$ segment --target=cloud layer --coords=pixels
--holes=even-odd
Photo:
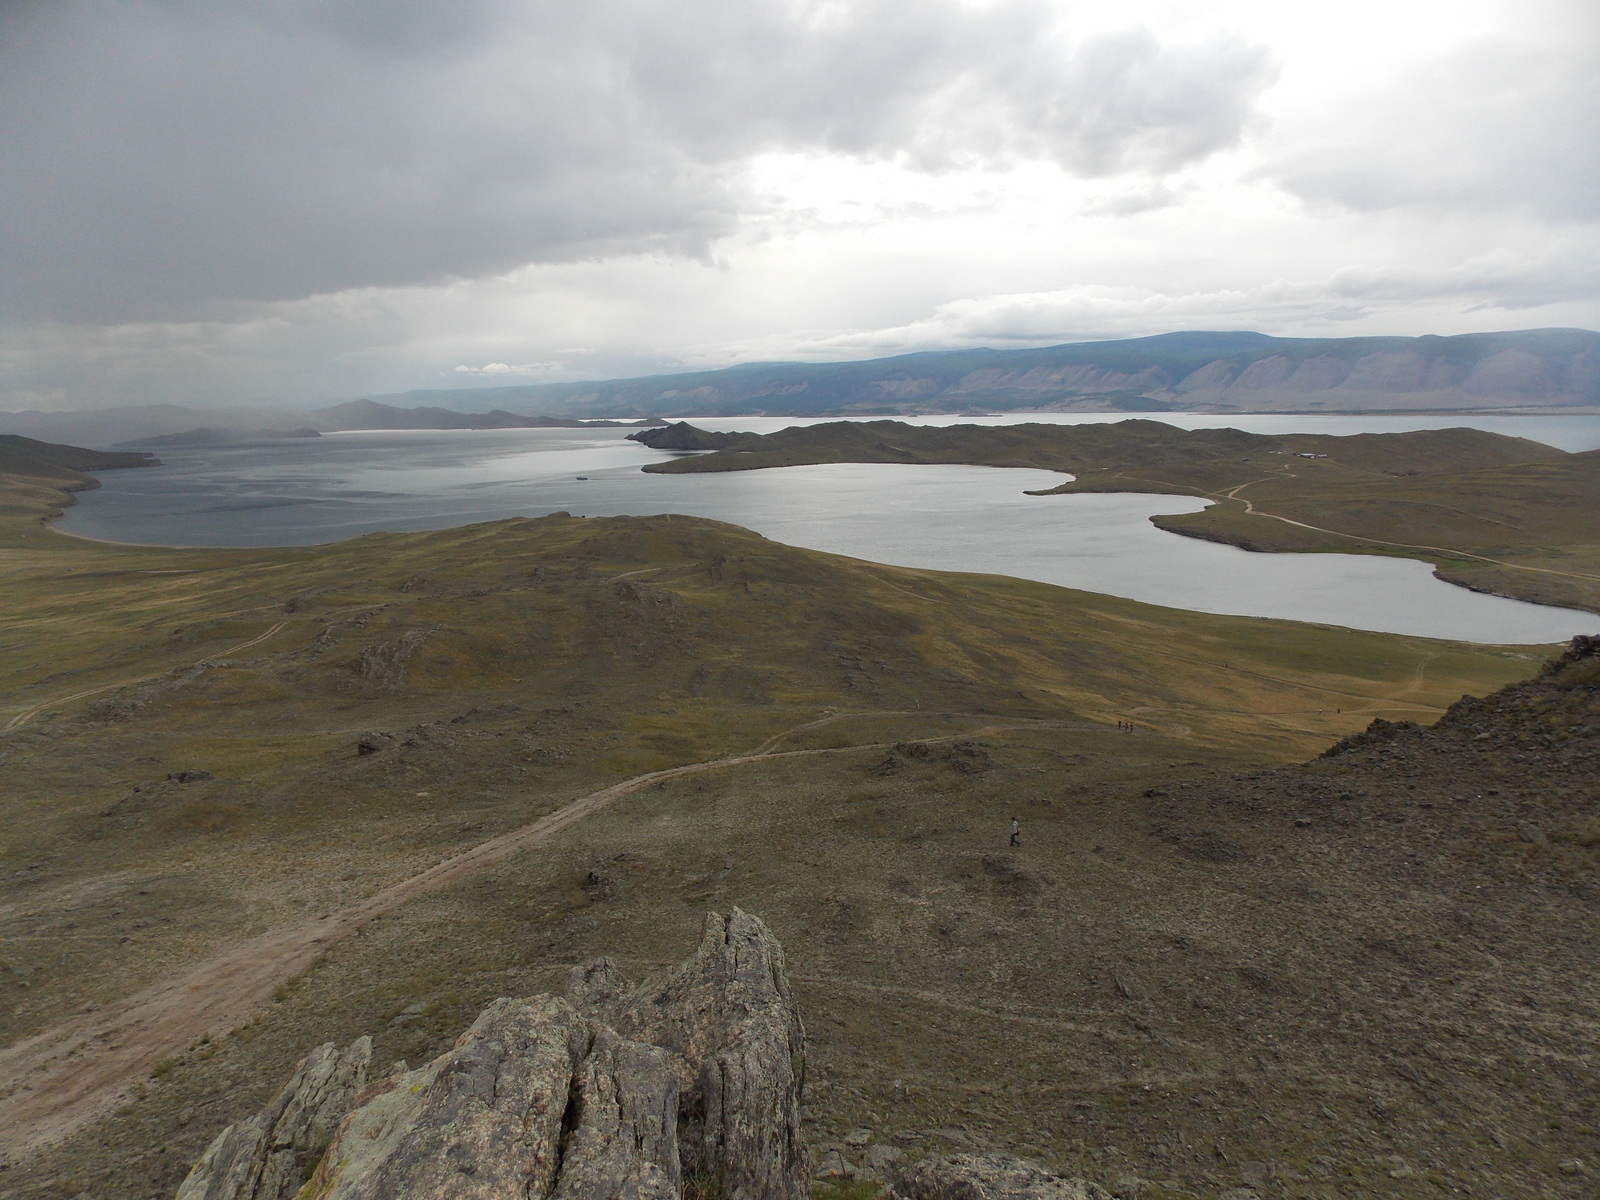
[[[1415,208],[1437,212],[1488,211],[1529,214],[1549,220],[1591,222],[1600,217],[1600,16],[1600,7],[1588,1],[1547,3],[1532,0],[1522,14],[1527,20],[1497,36],[1473,38],[1420,65],[1419,69],[1345,105],[1338,117],[1267,170],[1291,191],[1312,201],[1329,201],[1361,212]]]
[[[72,1],[10,12],[0,42],[0,124],[9,166],[0,179],[0,314],[103,323],[222,312],[226,302],[297,299],[322,292],[479,276],[527,264],[652,250],[699,257],[733,228],[741,205],[739,165],[760,151],[806,149],[912,161],[931,170],[1035,156],[1090,175],[1137,166],[1170,171],[1236,143],[1273,71],[1267,51],[1234,38],[1171,45],[1142,30],[1075,40],[1056,12],[1037,0],[1010,0],[977,10],[954,0],[861,0],[857,3],[727,0],[589,0],[552,4],[424,0],[234,0],[230,3]]]
[[[1308,334],[1451,332],[1542,324],[1600,324],[1600,15],[1594,0],[1348,0],[1337,10],[1260,0],[1126,0],[1115,8],[1080,0],[30,0],[0,10],[0,409],[155,402],[315,402],[372,391],[640,373],[761,358],[858,356],[944,346],[1035,343],[1203,326]]]

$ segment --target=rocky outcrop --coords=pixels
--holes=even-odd
[[[187,790],[189,785],[211,781],[214,777],[211,772],[201,769],[189,768],[170,773],[162,780],[144,782],[133,787],[129,795],[119,800],[100,815],[122,827],[130,827],[139,818],[164,807],[178,797],[193,799],[196,793]]]
[[[308,1170],[324,1153],[338,1124],[347,1115],[358,1092],[365,1086],[372,1050],[370,1037],[362,1037],[341,1052],[332,1042],[322,1045],[302,1060],[289,1080],[262,1113],[223,1130],[177,1192],[177,1200],[289,1200],[303,1187]]]
[[[1110,1193],[1082,1179],[1059,1176],[1023,1159],[1001,1154],[962,1154],[923,1160],[903,1172],[893,1182],[891,1194],[894,1200],[1112,1200]]]
[[[697,954],[666,976],[630,987],[608,959],[575,970],[568,995],[496,1000],[443,1056],[362,1088],[371,1043],[364,1039],[339,1056],[330,1044],[313,1053],[265,1112],[221,1133],[179,1191],[179,1200],[412,1200],[436,1197],[533,1200],[678,1200],[689,1185],[725,1200],[801,1200],[809,1191],[809,1164],[798,1129],[806,1040],[778,944],[760,920],[736,909],[728,916],[710,915]]]
[[[455,1196],[548,1196],[559,1171],[563,1126],[591,1035],[582,1018],[562,999],[544,996],[525,1001],[502,999],[487,1008],[450,1051],[421,1068],[391,1076],[361,1093],[310,1181],[306,1196],[351,1198]]]
[[[681,1084],[679,1147],[686,1176],[717,1179],[723,1200],[800,1197],[809,1193],[808,1163],[799,1132],[799,1108],[804,1079],[805,1034],[787,977],[781,947],[761,920],[735,909],[728,917],[709,916],[697,954],[665,978],[624,992],[609,970],[590,971],[579,987],[578,996],[600,1000],[597,1009],[620,1035],[661,1046],[672,1052]]]
[[[405,681],[405,666],[426,640],[437,631],[437,627],[407,630],[398,637],[369,645],[361,651],[355,664],[358,674],[369,684],[392,691],[398,689]]]

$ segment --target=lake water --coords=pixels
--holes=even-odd
[[[1196,511],[1205,505],[1191,498],[1124,494],[1029,497],[1023,491],[1060,483],[1061,476],[1041,471],[976,467],[843,464],[692,476],[645,475],[639,467],[667,456],[624,439],[627,429],[474,431],[367,431],[256,445],[161,451],[160,469],[102,473],[102,488],[85,494],[58,525],[66,532],[118,541],[197,546],[256,546],[325,543],[380,530],[423,530],[560,510],[587,516],[681,513],[730,521],[782,542],[899,565],[1010,575],[1198,611],[1313,621],[1356,628],[1497,643],[1549,643],[1600,630],[1600,616],[1483,596],[1440,582],[1422,562],[1355,555],[1258,554],[1161,532],[1148,522],[1150,514]],[[1283,430],[1323,431],[1329,422],[1356,422],[1365,430],[1391,418],[1277,417],[1184,419],[1229,425],[1290,422]],[[1587,427],[1517,432],[1550,442],[1600,439],[1600,418]],[[702,426],[761,430],[796,423],[764,418],[701,420]],[[971,418],[921,418],[946,424]]]

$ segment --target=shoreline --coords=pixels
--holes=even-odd
[[[1525,640],[1428,634],[1372,628],[1322,617],[1256,613],[1182,604],[1002,570],[945,566],[913,566],[884,562],[864,555],[793,543],[785,543],[893,569],[925,570],[939,573],[995,576],[1121,599],[1182,612],[1247,619],[1278,621],[1402,637],[1430,637],[1438,640],[1485,646],[1555,646],[1571,637],[1566,633],[1547,641],[1540,638]],[[184,553],[282,553],[286,551],[312,551],[347,545],[382,532],[396,536],[453,531],[505,522],[539,520],[543,515],[520,514],[412,530],[376,530],[321,542],[252,546],[220,546],[127,542],[61,529],[55,524],[65,512],[43,524],[60,536],[109,547]],[[1338,551],[1318,551],[1316,557],[1337,553],[1354,559],[1381,557],[1414,562],[1426,568],[1436,582],[1476,595],[1526,605],[1545,613],[1571,613],[1580,617],[1595,616],[1595,632],[1600,632],[1600,617],[1583,609],[1546,604],[1466,586],[1439,575],[1431,560],[1413,555],[1376,556]],[[1158,532],[1183,539],[1252,553],[1251,549],[1220,539],[1207,538],[1162,527],[1155,518],[1164,514],[1157,511],[1144,514],[1144,520]],[[1110,494],[1144,498],[1156,504],[1178,498],[1178,493],[1090,493],[1085,495]],[[1305,552],[1267,550],[1255,552],[1276,557]],[[692,520],[723,521],[723,518],[698,516],[678,513]],[[726,522],[764,537],[770,536],[730,520]],[[641,519],[670,514],[616,514]]]

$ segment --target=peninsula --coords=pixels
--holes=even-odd
[[[1528,601],[1600,611],[1600,451],[1571,454],[1533,441],[1465,428],[1347,436],[1254,434],[1232,429],[1183,430],[1144,418],[1107,424],[920,427],[897,421],[823,423],[766,434],[709,434],[682,423],[629,436],[660,449],[710,451],[646,465],[647,473],[686,473],[745,470],[834,462],[955,463],[1054,470],[1076,477],[1040,495],[1082,492],[1138,492],[1196,496],[1214,502],[1200,513],[1151,518],[1162,529],[1263,551],[1367,553],[1418,558],[1433,562],[1439,577],[1462,586]]]

